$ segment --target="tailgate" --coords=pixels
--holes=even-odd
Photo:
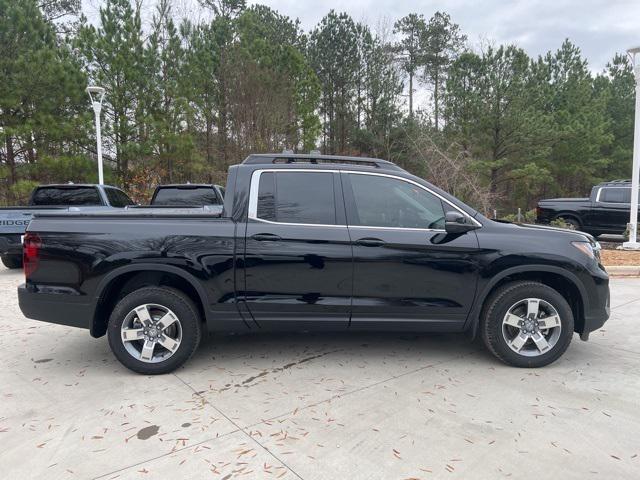
[[[32,213],[18,210],[0,210],[0,235],[17,234],[23,234],[32,217]]]

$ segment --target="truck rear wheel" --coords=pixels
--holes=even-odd
[[[575,230],[581,231],[582,227],[582,226],[579,220],[571,216],[565,216],[561,215],[555,218],[562,220],[567,224],[571,226]]]
[[[108,327],[108,342],[115,356],[124,366],[136,372],[149,375],[169,373],[182,365],[192,356],[200,342],[202,329],[200,316],[196,307],[189,297],[180,291],[172,288],[161,286],[154,286],[139,289],[122,298],[116,305],[110,317]]]
[[[567,349],[573,336],[574,322],[572,310],[562,295],[550,287],[541,283],[530,281],[508,283],[495,291],[487,301],[481,326],[482,337],[486,346],[497,358],[506,363],[518,367],[535,368],[547,365],[558,359]]]
[[[6,256],[2,256],[1,258],[3,265],[9,269],[18,269],[22,268],[22,258],[19,256],[12,256],[8,255]]]

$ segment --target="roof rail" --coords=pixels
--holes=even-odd
[[[625,183],[629,183],[633,180],[629,179],[615,179],[617,180],[604,181],[600,183],[600,185],[609,184]]]
[[[332,164],[353,165],[392,170],[403,170],[395,164],[388,161],[374,158],[345,156],[323,155],[313,152],[309,154],[278,153],[270,154],[253,154],[246,158],[242,163],[246,165],[267,164],[289,164],[300,163],[323,164]]]

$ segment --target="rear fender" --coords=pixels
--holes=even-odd
[[[197,293],[203,308],[207,323],[211,322],[211,315],[208,296],[198,279],[185,270],[171,265],[138,263],[137,264],[120,267],[110,272],[102,278],[97,287],[94,300],[96,307],[105,295],[109,286],[120,277],[126,274],[137,272],[147,272],[170,273],[182,278],[190,284]],[[98,321],[96,312],[92,321],[91,336],[100,336],[97,325]]]

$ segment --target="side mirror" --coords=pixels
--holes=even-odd
[[[478,228],[476,225],[469,221],[467,217],[461,213],[456,211],[450,211],[445,213],[445,232],[452,234],[458,234],[465,233],[471,230]]]

